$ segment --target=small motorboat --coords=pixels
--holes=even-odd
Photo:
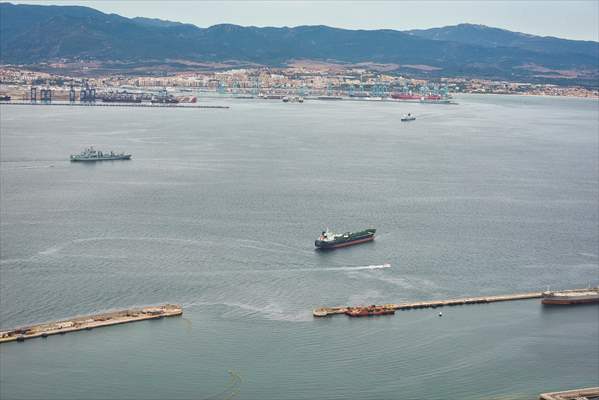
[[[402,122],[414,121],[416,119],[411,113],[407,113],[409,114],[404,115],[401,119]]]

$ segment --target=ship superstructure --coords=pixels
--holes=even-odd
[[[112,151],[108,152],[104,152],[96,150],[92,146],[83,150],[80,154],[73,154],[70,156],[70,160],[73,161],[90,162],[110,160],[128,160],[131,158],[131,154],[122,153],[116,153]]]
[[[315,246],[320,249],[333,249],[352,245],[362,243],[373,240],[376,230],[372,228],[356,232],[347,232],[340,234],[335,233],[326,228],[315,242]]]

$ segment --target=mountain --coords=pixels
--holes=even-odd
[[[86,60],[123,65],[146,62],[165,63],[177,61],[249,63],[278,66],[297,60],[313,60],[348,64],[369,62],[396,65],[397,71],[432,76],[464,76],[517,79],[550,76],[561,78],[582,77],[592,79],[599,75],[599,43],[540,37],[474,25],[470,25],[404,32],[392,30],[346,30],[326,26],[272,27],[259,28],[224,24],[203,28],[188,24],[139,17],[130,19],[114,14],[106,14],[87,7],[20,5],[0,2],[0,62],[11,64],[32,64],[56,60]]]
[[[567,53],[593,54],[597,55],[598,42],[561,39],[554,37],[546,37],[538,36],[475,24],[458,24],[460,25],[442,27],[423,30],[412,30],[404,32],[412,35],[428,39],[446,41],[451,41],[466,44],[476,45],[488,47],[514,47],[537,52],[546,53],[556,53],[569,54]]]
[[[140,25],[154,27],[178,27],[186,25],[186,24],[155,18],[136,17],[131,19],[134,22]]]

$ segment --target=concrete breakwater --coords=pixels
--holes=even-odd
[[[146,320],[163,318],[182,315],[183,311],[180,305],[167,304],[158,306],[151,306],[135,309],[130,309],[78,317],[70,319],[21,327],[5,331],[0,331],[0,343],[15,341],[23,341],[27,339],[39,337],[46,337],[52,335],[83,330],[89,330],[94,328]]]
[[[427,308],[435,308],[447,306],[454,306],[476,304],[483,304],[496,302],[522,300],[541,298],[544,292],[528,292],[517,294],[460,298],[454,299],[404,303],[394,304],[392,303],[380,305],[381,308],[392,310],[405,310]],[[336,307],[321,307],[313,310],[314,317],[324,317],[339,314],[345,314],[350,307],[346,306],[340,306]],[[584,288],[582,289],[574,289],[562,291],[563,292],[572,292],[572,293],[589,290]]]
[[[599,398],[599,387],[590,387],[592,388],[587,388],[571,390],[558,392],[546,393],[541,394],[539,398],[541,400],[590,400]]]

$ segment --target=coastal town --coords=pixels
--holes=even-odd
[[[100,92],[111,92],[123,90],[140,93],[167,88],[181,96],[225,95],[252,98],[273,96],[278,99],[287,96],[307,97],[312,96],[342,97],[358,99],[388,99],[399,93],[421,96],[438,96],[446,98],[459,93],[550,96],[593,98],[599,98],[599,89],[579,86],[567,86],[544,83],[517,82],[464,78],[432,78],[428,79],[398,75],[384,70],[384,66],[345,67],[325,64],[299,64],[286,68],[270,68],[264,67],[203,70],[136,74],[132,72],[119,74],[85,73],[74,73],[70,70],[61,71],[60,66],[53,68],[51,72],[24,67],[0,66],[0,99],[16,101],[31,100],[31,87],[51,92],[54,100],[68,99],[68,92],[74,88],[78,91],[85,87],[91,87]]]

